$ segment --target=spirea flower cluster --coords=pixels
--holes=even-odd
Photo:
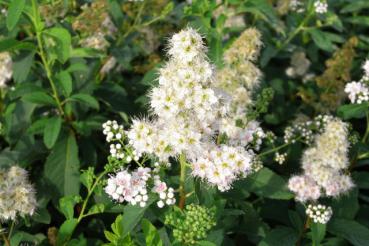
[[[314,144],[304,152],[302,159],[303,174],[296,176],[290,178],[288,186],[291,191],[294,192],[298,201],[305,202],[309,200],[316,200],[323,196],[332,197],[337,197],[351,189],[354,185],[351,179],[348,175],[344,174],[344,170],[348,167],[349,163],[348,154],[349,145],[347,124],[336,118],[332,118],[326,125],[323,133],[316,136]]]
[[[7,170],[0,170],[0,220],[15,220],[17,216],[23,217],[27,215],[33,215],[35,211],[37,204],[35,195],[35,191],[33,187],[29,182],[28,177],[26,170],[16,166],[12,166]]]
[[[312,219],[314,223],[326,224],[329,221],[333,214],[332,208],[328,206],[320,204],[315,205],[311,204],[309,204],[306,210],[306,214]]]
[[[10,80],[13,74],[12,66],[13,66],[12,60],[10,54],[7,52],[1,52],[0,55],[0,88],[2,88],[6,87],[6,82]]]
[[[328,4],[326,0],[318,0],[314,2],[314,4],[315,12],[319,14],[323,14],[327,12],[328,10]]]
[[[247,28],[233,43],[225,52],[224,57],[224,66],[217,74],[215,82],[216,87],[220,88],[225,93],[224,97],[227,102],[229,109],[227,114],[223,116],[220,122],[219,131],[226,134],[231,144],[245,146],[256,140],[257,146],[261,144],[261,139],[265,137],[263,130],[259,127],[259,123],[253,120],[247,120],[247,106],[252,104],[252,94],[259,84],[261,79],[262,73],[254,64],[259,55],[262,44],[260,32],[254,28]]]
[[[332,120],[332,116],[326,115],[320,115],[311,120],[304,115],[300,115],[291,126],[286,127],[284,134],[284,141],[286,144],[291,143],[295,143],[297,139],[301,139],[304,142],[308,144],[312,144],[314,140],[314,134],[323,132],[327,123]]]
[[[233,181],[239,177],[244,176],[250,172],[253,153],[249,151],[241,150],[254,136],[263,134],[256,123],[252,124],[242,135],[244,142],[240,143],[231,140],[221,145],[219,141],[219,126],[229,113],[230,105],[227,94],[216,86],[213,67],[208,61],[204,44],[201,36],[193,28],[188,28],[173,35],[169,42],[168,52],[169,60],[159,71],[159,86],[152,89],[150,96],[150,104],[153,114],[152,119],[134,119],[131,127],[126,133],[128,141],[139,158],[146,154],[157,156],[161,162],[168,162],[168,157],[176,157],[183,154],[194,167],[194,175],[203,179],[223,190],[229,189]],[[209,163],[209,167],[200,172],[196,166],[204,160],[210,160],[213,165]],[[249,47],[244,49],[251,54],[241,56],[244,59],[254,59],[257,52]],[[253,46],[261,46],[255,39]],[[230,161],[239,161],[238,165]],[[210,153],[217,153],[217,157]],[[229,154],[232,159],[227,159]],[[224,161],[223,166],[219,162]]]
[[[165,224],[173,227],[173,236],[180,242],[184,245],[195,245],[199,241],[206,238],[208,231],[216,225],[215,218],[215,214],[213,210],[199,205],[192,204],[186,206],[186,209],[180,212],[178,211],[174,211],[166,216],[165,220]]]
[[[205,153],[204,156],[196,160],[193,164],[193,170],[192,172],[193,176],[198,177],[204,180],[213,185],[217,186],[220,191],[225,191],[230,189],[233,182],[238,178],[246,175],[252,172],[251,155],[242,148],[238,148],[227,146],[222,146],[217,149],[214,149],[209,152]]]
[[[364,74],[364,75],[360,81],[359,82],[353,81],[345,85],[345,92],[347,93],[351,103],[360,104],[369,101],[369,88],[368,84],[369,80],[369,60],[366,60],[363,66]]]
[[[161,209],[165,204],[170,205],[175,204],[174,191],[172,188],[167,187],[166,183],[160,180],[160,177],[153,172],[150,168],[139,167],[139,168],[131,172],[129,170],[125,169],[118,171],[115,175],[111,175],[107,182],[105,189],[105,191],[111,198],[120,203],[127,202],[133,205],[138,205],[142,207],[146,206],[148,200],[151,193],[156,193],[160,198],[158,205]]]

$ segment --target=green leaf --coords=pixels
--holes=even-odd
[[[34,122],[32,124],[27,130],[27,134],[31,134],[32,135],[37,134],[41,134],[43,133],[47,123],[49,119],[47,118],[42,118],[38,120],[37,120]]]
[[[244,185],[245,189],[255,193],[260,196],[275,199],[289,200],[289,199],[293,198],[293,194],[289,191],[288,191],[286,182],[283,178],[267,168],[260,169],[261,170],[245,179]]]
[[[52,37],[56,40],[57,44],[56,51],[58,58],[58,59],[61,63],[65,63],[69,58],[70,57],[71,41],[71,36],[68,30],[64,28],[56,27],[49,29],[44,33]]]
[[[69,72],[65,71],[62,71],[56,75],[56,77],[61,86],[63,90],[63,93],[65,97],[69,97],[72,92],[73,88],[72,78]]]
[[[34,52],[30,52],[25,56],[20,59],[14,61],[13,66],[13,77],[16,82],[19,83],[25,82],[26,79],[30,71],[33,64],[34,58]]]
[[[2,39],[4,40],[0,40],[0,52],[9,51],[13,51],[25,49],[23,50],[36,50],[36,46],[33,44],[29,42],[14,40],[16,39]]]
[[[44,133],[43,138],[45,144],[48,149],[51,149],[54,145],[58,138],[61,128],[62,124],[62,120],[61,117],[57,116],[58,117],[53,117],[49,119],[48,120],[44,129]]]
[[[356,182],[354,182],[359,189],[369,189],[369,173],[367,172],[354,172],[352,176],[355,181]]]
[[[287,227],[282,227],[282,226],[274,229],[269,232],[266,236],[258,245],[259,246],[278,246],[295,245],[298,239],[298,235],[294,229]]]
[[[76,94],[71,96],[68,100],[70,100],[80,102],[85,104],[93,108],[98,110],[99,108],[99,104],[97,100],[93,97],[87,94],[82,94],[82,93],[80,94]]]
[[[71,196],[66,196],[60,199],[59,202],[59,208],[66,218],[67,219],[73,219],[74,217],[74,208],[76,204],[82,201],[82,199],[79,195],[77,196],[73,195]]]
[[[51,219],[51,217],[47,209],[45,208],[40,208],[39,207],[32,217],[33,220],[39,223],[48,224],[50,223]]]
[[[196,245],[201,246],[216,246],[216,244],[212,242],[206,241],[198,241]]]
[[[87,214],[88,215],[90,215],[102,213],[105,211],[105,205],[103,204],[94,204],[89,210]]]
[[[351,104],[340,106],[337,111],[337,114],[342,118],[345,120],[355,118],[357,119],[364,118],[369,106],[368,103],[363,103],[359,104]]]
[[[341,13],[346,13],[359,11],[366,8],[369,8],[369,2],[365,0],[359,1],[361,0],[356,0],[349,4],[348,4],[341,9],[340,12]]]
[[[58,232],[57,240],[56,245],[58,246],[62,246],[66,245],[66,244],[72,235],[78,223],[78,220],[76,219],[68,219],[70,220],[66,220],[61,226]]]
[[[45,92],[38,91],[40,92],[35,92],[24,95],[22,98],[25,101],[41,105],[46,105],[57,106],[57,105],[53,97],[52,97]]]
[[[157,230],[147,219],[143,219],[141,224],[145,237],[146,245],[158,246],[162,246],[163,244],[163,243]]]
[[[58,197],[62,195],[78,195],[79,193],[80,182],[79,179],[79,167],[80,163],[78,157],[78,148],[73,131],[68,134],[62,134],[56,143],[46,161],[44,171],[44,176],[58,193],[53,196]]]
[[[367,246],[369,241],[369,229],[355,221],[351,220],[341,219],[334,219],[328,224],[328,228],[327,230],[331,233],[339,237],[341,237],[347,240],[355,246]]]
[[[365,16],[355,16],[355,17],[344,19],[347,21],[353,24],[365,26],[369,26],[369,17]]]
[[[330,39],[328,38],[324,32],[319,30],[320,29],[309,29],[308,31],[312,38],[314,42],[320,49],[330,52],[333,50],[333,46]]]
[[[23,10],[25,6],[25,0],[11,0],[8,11],[6,21],[6,23],[8,30],[12,30],[17,24],[21,16]]]
[[[324,239],[326,232],[326,224],[314,223],[312,223],[311,228],[312,235],[312,239],[314,243],[314,246],[319,246],[323,239]]]
[[[123,229],[123,232],[121,232],[122,237],[124,237],[128,235],[135,227],[139,222],[143,216],[146,210],[151,204],[154,200],[150,198],[145,207],[135,206],[129,205],[124,208],[123,216],[121,224],[121,228]]]

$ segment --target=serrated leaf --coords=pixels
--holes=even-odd
[[[51,149],[54,145],[57,140],[58,137],[61,129],[62,124],[62,120],[61,117],[57,116],[59,117],[55,117],[48,119],[48,120],[45,126],[44,131],[43,139],[45,144],[47,148]]]
[[[37,47],[33,44],[29,42],[14,40],[16,39],[7,38],[9,39],[4,39],[0,40],[0,52],[9,51],[13,51],[25,49],[23,50],[35,50],[36,48]]]
[[[73,233],[78,223],[78,220],[76,219],[68,219],[70,220],[66,220],[61,226],[58,232],[56,246],[62,246],[66,245],[67,241],[69,240]]]
[[[341,237],[347,240],[355,246],[367,246],[369,241],[369,229],[355,221],[351,220],[341,219],[333,219],[328,225],[328,231],[333,234],[339,237]]]
[[[147,219],[143,219],[141,224],[145,237],[146,245],[158,246],[162,246],[163,244],[163,243],[157,230]]]
[[[315,246],[319,246],[320,244],[323,240],[325,236],[326,232],[326,224],[314,223],[312,223],[311,228],[312,235],[312,239],[314,243]]]
[[[337,111],[337,114],[345,120],[356,118],[357,119],[364,118],[369,107],[368,103],[363,103],[361,104],[351,104],[340,106]]]
[[[22,98],[25,101],[41,105],[48,105],[55,106],[57,105],[53,97],[52,97],[45,92],[38,91],[40,92],[35,92],[24,95]]]
[[[6,21],[6,23],[8,30],[12,30],[17,24],[21,16],[23,10],[25,6],[25,0],[11,0],[8,11]]]
[[[57,44],[56,51],[58,58],[58,60],[62,63],[64,63],[68,60],[70,56],[71,42],[71,36],[68,30],[64,28],[56,27],[55,27],[43,32],[46,34],[53,37],[56,40]]]
[[[56,76],[57,79],[62,88],[64,96],[67,97],[69,97],[72,92],[73,88],[72,78],[69,72],[65,71],[59,72]]]
[[[312,38],[314,42],[320,49],[330,52],[333,50],[333,46],[331,41],[324,32],[317,29],[309,29],[308,31]]]
[[[80,94],[76,94],[71,96],[68,100],[73,101],[75,101],[83,103],[93,108],[98,110],[99,108],[99,104],[97,100],[93,97],[87,94],[82,94],[82,93]]]
[[[73,196],[68,196],[62,197],[59,201],[59,208],[66,218],[67,219],[73,219],[74,215],[74,206],[78,203],[82,201],[82,198],[78,195],[79,196],[71,195]]]
[[[80,163],[78,157],[78,147],[74,135],[71,131],[69,134],[62,134],[56,143],[46,161],[44,171],[44,175],[47,181],[51,184],[54,191],[54,198],[59,197],[63,195],[78,195],[79,193],[80,182],[79,179],[79,167]]]
[[[245,179],[244,185],[245,189],[255,193],[260,196],[275,199],[289,200],[289,199],[293,198],[293,194],[289,191],[288,191],[286,182],[283,178],[267,168],[264,168],[252,175],[251,175]]]

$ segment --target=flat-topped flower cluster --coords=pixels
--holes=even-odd
[[[37,202],[35,195],[35,191],[33,187],[29,182],[28,178],[27,171],[17,166],[13,166],[6,170],[0,170],[0,221],[9,220],[15,220],[17,216],[23,217],[27,215],[33,215],[36,209]]]
[[[348,136],[348,125],[340,120],[341,119],[331,117],[329,122],[326,123],[323,133],[316,136],[314,144],[304,152],[302,159],[303,174],[290,178],[288,188],[296,194],[296,200],[303,202],[311,200],[315,201],[324,196],[329,197],[337,197],[351,189],[354,185],[350,176],[346,175],[343,171],[349,167],[348,151],[349,147]]]
[[[368,87],[369,79],[369,60],[366,60],[363,66],[364,74],[362,78],[359,82],[353,81],[345,85],[345,92],[347,93],[349,98],[352,104],[353,103],[360,104],[369,101],[369,85]]]

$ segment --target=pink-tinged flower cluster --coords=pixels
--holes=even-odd
[[[142,207],[146,206],[147,202],[149,199],[150,192],[158,195],[160,199],[158,205],[161,209],[165,204],[170,205],[174,205],[176,200],[174,197],[174,190],[167,186],[165,182],[161,181],[159,176],[155,174],[155,169],[154,171],[149,168],[140,167],[132,172],[130,172],[127,170],[121,170],[114,175],[113,175],[107,180],[107,184],[105,188],[105,191],[111,198],[120,203],[127,202],[133,205],[138,205]]]
[[[324,196],[331,197],[336,197],[350,190],[354,185],[350,176],[346,175],[344,171],[348,166],[349,162],[348,155],[349,144],[347,139],[348,137],[348,133],[347,124],[336,118],[332,118],[326,124],[324,132],[316,137],[314,145],[306,150],[303,155],[302,162],[303,174],[299,176],[295,176],[290,178],[288,186],[290,190],[294,192],[298,201],[305,202],[309,200],[316,200],[320,197]]]
[[[252,172],[252,163],[253,153],[248,152],[241,148],[237,148],[223,145],[223,146],[210,150],[201,157],[192,163],[193,175],[207,181],[209,184],[214,185],[221,191],[225,191],[230,189],[233,182],[237,179],[242,176],[246,176]]]
[[[344,90],[347,95],[348,93],[348,99],[349,97],[351,103],[358,104],[364,103],[369,101],[369,88],[368,84],[369,80],[369,60],[366,60],[363,65],[362,68],[364,70],[364,74],[360,81],[359,82],[353,81],[347,84],[346,83],[345,90]]]

